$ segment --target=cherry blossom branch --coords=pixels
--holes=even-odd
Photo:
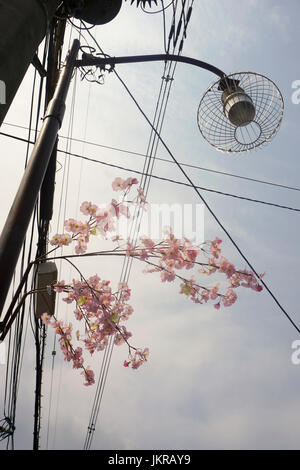
[[[114,336],[114,344],[126,343],[129,351],[129,360],[124,361],[124,366],[136,369],[147,360],[149,352],[147,348],[143,350],[133,347],[128,340],[132,335],[121,322],[126,321],[134,310],[127,302],[130,297],[130,290],[126,283],[119,283],[117,291],[113,292],[109,281],[102,280],[96,275],[86,279],[71,259],[81,256],[124,256],[133,258],[154,267],[146,272],[160,272],[161,282],[171,282],[175,279],[182,280],[180,292],[190,298],[193,302],[200,303],[218,299],[214,307],[219,310],[221,301],[225,307],[232,305],[237,299],[235,289],[241,286],[260,291],[263,287],[258,283],[262,276],[258,278],[250,271],[236,269],[234,265],[221,255],[220,245],[223,241],[218,238],[195,247],[187,238],[183,241],[176,239],[171,229],[167,231],[163,240],[156,242],[146,237],[140,237],[139,243],[134,246],[129,240],[123,248],[119,243],[119,234],[111,239],[117,242],[115,249],[87,253],[87,247],[91,236],[101,235],[105,240],[115,230],[115,222],[122,216],[130,219],[130,205],[136,205],[142,208],[147,204],[142,188],[137,187],[137,197],[126,200],[133,186],[139,182],[134,178],[122,179],[117,177],[112,184],[113,191],[122,191],[123,195],[120,203],[113,199],[104,209],[86,201],[82,203],[80,209],[82,213],[88,217],[86,221],[66,220],[64,225],[67,233],[53,235],[49,243],[54,247],[48,254],[47,259],[64,259],[71,264],[80,275],[80,281],[73,280],[72,284],[66,285],[64,281],[58,281],[53,286],[54,291],[67,293],[67,297],[62,299],[68,303],[76,302],[74,313],[77,320],[84,319],[86,332],[85,336],[82,340],[78,330],[76,334],[77,339],[83,341],[85,347],[91,354],[105,348],[108,342],[108,337]],[[218,272],[225,275],[230,286],[224,295],[219,292],[219,283],[210,288],[196,282],[193,275],[189,280],[177,272],[181,270],[188,270],[197,267],[200,274],[211,275]],[[71,325],[67,327],[54,321],[61,338],[60,344],[67,360],[71,360],[81,367],[83,363],[82,348],[70,349],[71,333]],[[67,246],[76,241],[75,254],[48,257],[58,247]],[[93,382],[93,372],[87,369],[85,386]],[[208,258],[208,262],[203,262],[198,259],[199,253],[204,253]],[[46,312],[43,317],[44,322],[52,323]]]

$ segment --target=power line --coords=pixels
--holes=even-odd
[[[185,171],[181,166],[165,142],[161,135],[157,133],[157,130],[153,128],[154,131],[158,136],[162,144],[171,157],[174,162],[193,188],[208,210],[217,223],[227,236],[238,252],[243,259],[257,278],[265,288],[269,294],[286,317],[296,330],[300,334],[300,327],[298,327],[291,317],[280,303],[276,297],[266,283],[261,278],[252,264],[244,254],[228,231],[211,208],[204,198]],[[140,112],[151,127],[152,127],[151,122],[125,83],[120,79],[124,87],[131,98]]]
[[[18,394],[23,363],[29,315],[25,325],[24,326],[25,310],[25,302],[14,324],[14,333],[10,332],[10,336],[8,352],[8,357],[6,373],[6,379],[4,405],[4,413],[10,424],[10,431],[8,435],[7,448],[14,448],[14,436]],[[40,78],[40,84],[38,88],[38,98],[36,114],[36,128],[32,129],[32,125],[34,117],[34,103],[37,84],[36,82],[37,76],[35,70],[32,86],[29,121],[28,129],[28,140],[25,157],[25,169],[28,162],[31,132],[34,131],[35,138],[37,134],[37,125],[40,112],[43,82],[43,77]],[[22,253],[20,259],[20,279],[24,271],[25,256],[27,251],[27,263],[30,259],[33,246],[33,236],[37,209],[36,205],[32,218],[30,239],[27,245],[27,234],[22,247]],[[47,38],[44,45],[43,64],[45,65],[47,45]],[[7,395],[9,389],[8,406],[8,413],[5,412]],[[27,279],[23,290],[27,290]],[[13,293],[14,291],[14,283],[13,285]],[[14,273],[14,280],[16,275]]]
[[[104,356],[98,382],[97,390],[95,395],[94,402],[87,433],[84,445],[84,449],[89,449],[91,445],[100,408],[112,356],[114,344],[114,337],[111,337]],[[141,188],[142,186],[146,195],[147,193],[155,160],[159,141],[156,134],[151,127],[151,130],[146,154],[144,157],[144,161],[141,183]],[[164,81],[164,76],[167,69],[167,64],[165,64],[155,111],[153,122],[153,127],[159,127],[161,132],[169,96],[168,90],[173,82]],[[130,241],[135,245],[138,235],[140,224],[141,210],[138,208],[135,212],[131,226],[130,233]],[[123,264],[119,282],[128,282],[132,266],[133,259],[125,258]],[[88,30],[88,33],[102,53],[102,49],[92,34]],[[116,76],[119,79],[118,73],[114,70]],[[169,65],[169,73],[172,65]],[[175,67],[173,73],[174,76]]]
[[[146,173],[133,169],[128,168],[94,159],[76,154],[72,153],[69,155],[87,160],[92,162],[97,163],[119,169],[125,171],[131,172],[145,176],[150,176],[152,178],[188,187],[196,188],[205,191],[210,192],[221,195],[235,198],[251,202],[263,204],[291,211],[300,212],[300,209],[260,200],[233,194],[207,188],[199,186],[195,186],[191,184],[175,180],[168,178]],[[59,149],[58,152],[62,152]]]
[[[172,80],[165,80],[164,76],[167,70],[167,63],[165,63],[163,75],[158,99],[157,100],[156,108],[147,149],[147,153],[144,162],[141,185],[146,195],[148,191],[150,183],[159,142],[158,137],[161,133],[173,78],[175,73],[176,65],[169,64],[168,69],[168,78],[172,68]],[[95,397],[85,442],[84,449],[90,448],[101,403],[111,359],[114,343],[112,336],[109,345],[105,351],[105,356],[109,355],[108,361],[101,370],[97,390]],[[138,209],[135,213],[130,232],[130,240],[135,244],[140,227],[140,219],[141,211]],[[123,265],[121,275],[121,282],[128,282],[132,265],[132,259],[125,259]],[[88,30],[89,35],[93,40],[103,55],[104,53],[96,39]],[[122,84],[123,82],[116,71],[113,71]],[[183,42],[183,38],[180,43],[182,50]],[[102,365],[106,359],[104,357]],[[177,1],[176,6],[177,9]]]
[[[100,164],[125,171],[130,172],[141,175],[145,177],[150,177],[159,180],[175,184],[193,188],[225,196],[247,201],[266,205],[278,208],[295,212],[300,212],[300,208],[296,208],[279,204],[251,198],[234,194],[216,190],[183,182],[178,181],[170,178],[160,176],[146,173],[138,170],[129,168],[95,159],[64,150],[58,149],[57,148],[57,152],[63,153],[76,158],[80,158],[91,162]],[[22,138],[8,134],[0,132],[0,134],[23,142],[28,143],[27,139]],[[34,144],[34,142],[30,141],[29,142],[30,143]]]
[[[221,171],[187,163],[179,162],[181,166],[185,167],[218,174],[223,176],[227,176],[235,178],[272,186],[277,187],[284,189],[296,191],[300,192],[300,188],[286,185],[269,181],[258,179]],[[81,139],[71,138],[61,135],[60,134],[59,138],[65,139],[84,144],[115,151],[141,157],[146,157],[146,154],[116,147],[111,146],[88,141]],[[28,127],[13,124],[4,122],[5,125],[22,129],[29,130]],[[156,156],[156,160],[168,163],[174,165],[175,163],[174,161],[159,157]],[[28,142],[33,144],[35,142]],[[11,136],[8,133],[7,136]]]

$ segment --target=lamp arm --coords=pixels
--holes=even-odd
[[[209,71],[215,74],[221,78],[224,78],[226,75],[223,71],[212,65],[202,61],[193,58],[171,54],[138,55],[136,56],[106,57],[96,57],[89,54],[83,53],[81,60],[76,60],[75,65],[77,67],[94,66],[98,66],[111,65],[112,67],[116,64],[129,63],[148,62],[157,61],[169,61],[187,63],[201,68]]]

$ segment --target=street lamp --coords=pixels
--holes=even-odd
[[[223,108],[225,115],[232,125],[237,127],[241,126],[242,127],[248,124],[253,121],[256,112],[255,107],[252,100],[245,92],[242,88],[238,86],[238,81],[233,80],[228,84],[228,79],[224,79],[224,87],[219,84],[219,88],[223,90],[222,97]]]
[[[203,137],[213,146],[217,149],[224,152],[239,152],[248,151],[262,145],[274,137],[280,126],[283,117],[284,103],[282,95],[280,91],[273,81],[258,73],[246,72],[227,75],[215,66],[199,60],[179,55],[164,54],[118,57],[96,56],[83,52],[82,59],[76,61],[76,67],[98,67],[102,72],[108,64],[111,70],[116,64],[157,61],[171,61],[187,63],[209,71],[217,75],[219,79],[208,88],[200,102],[198,110],[198,126]]]
[[[216,149],[228,153],[248,151],[258,147],[269,141],[279,129],[283,114],[284,104],[282,96],[274,82],[262,75],[250,72],[227,75],[215,67],[193,59],[168,54],[162,55],[115,58],[105,57],[95,57],[90,54],[83,53],[82,61],[78,61],[77,66],[94,65],[105,71],[105,66],[110,65],[112,69],[116,63],[124,63],[157,60],[168,60],[186,62],[207,69],[219,76],[219,80],[210,86],[201,100],[198,110],[198,126],[203,137]],[[82,19],[92,24],[103,24],[114,18],[118,13],[121,7],[122,0],[67,0],[72,4],[77,4],[75,11],[75,17]],[[130,0],[131,5],[136,2],[136,6],[147,6],[157,5],[157,0]],[[87,76],[89,72],[83,74]]]
[[[208,89],[201,100],[198,110],[198,125],[201,133],[208,142],[217,149],[224,152],[243,152],[259,147],[274,137],[280,126],[283,117],[284,103],[282,95],[280,91],[273,81],[262,75],[250,72],[231,74],[212,84]]]

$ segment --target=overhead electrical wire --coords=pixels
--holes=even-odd
[[[52,217],[52,211],[54,187],[54,181],[51,186],[52,179],[54,180],[57,142],[52,152],[50,162],[40,192],[40,205],[39,203],[40,212],[38,216],[38,241],[36,253],[36,259],[47,253],[47,240],[50,221]],[[36,356],[36,375],[35,398],[34,430],[33,435],[33,449],[38,451],[40,444],[41,417],[42,387],[43,366],[46,346],[47,330],[40,320],[36,316],[35,307],[33,310],[33,321],[35,334]],[[49,39],[49,45],[47,51],[47,81],[45,91],[45,110],[53,94],[61,63],[61,55],[65,34],[65,18],[58,21],[54,20],[51,24],[48,35]],[[37,265],[34,271],[34,276],[37,277]],[[36,279],[34,279],[34,287],[36,283]]]
[[[165,7],[164,2],[164,0],[161,0],[162,8],[159,10],[150,11],[152,10],[146,10],[142,3],[141,6],[141,8],[144,13],[151,14],[157,14],[163,12],[168,9],[171,5],[174,5],[175,1],[176,0],[171,0]]]
[[[89,449],[91,445],[96,423],[98,418],[101,403],[106,382],[114,345],[114,339],[112,336],[105,351],[96,392],[92,409],[86,437],[84,444],[84,449]],[[142,176],[141,185],[146,193],[147,191],[147,176],[151,177],[155,156],[157,149],[157,145],[155,145],[155,134],[151,131],[144,163],[144,167],[141,173]],[[153,125],[156,126],[160,125],[160,131],[161,129],[165,113],[163,109],[165,96],[166,96],[166,87],[163,87],[163,82],[162,80],[153,120]],[[140,221],[140,213],[137,209],[134,214],[129,237],[131,242],[135,243],[139,229]],[[132,265],[132,259],[124,259],[120,278],[120,282],[128,282],[129,277]],[[166,73],[167,64],[165,64],[163,76]]]
[[[96,423],[98,418],[99,411],[107,378],[109,367],[111,360],[113,350],[114,342],[114,337],[111,336],[109,339],[108,344],[104,350],[101,366],[99,373],[99,378],[98,380],[91,411],[85,439],[83,447],[85,449],[89,449],[91,445],[95,428]],[[89,89],[89,98],[90,96],[90,87]],[[91,86],[91,82],[89,85]]]
[[[157,176],[159,175],[148,174],[141,171],[101,161],[72,153],[70,155],[89,161],[111,167],[119,169],[124,171],[131,172],[144,176],[148,176],[155,179],[180,185],[193,188],[195,187],[198,189],[209,192],[238,199],[245,200],[251,202],[262,204],[279,208],[296,212],[300,212],[300,208],[296,208],[279,204],[251,198],[225,192],[190,184],[165,177]],[[57,151],[60,152],[60,150]]]
[[[21,351],[22,344],[23,324],[25,308],[24,302],[21,314],[19,314],[10,333],[7,367],[5,392],[4,411],[6,427],[9,422],[12,431],[8,430],[8,437],[7,448],[10,444],[13,449],[14,447],[15,414],[22,359],[23,361],[24,349]],[[45,344],[45,328],[42,326],[44,332],[41,337],[39,323],[34,317],[35,326],[36,358],[36,371],[39,376],[41,381]],[[35,425],[34,436],[35,444],[38,448],[39,433],[41,425],[41,391],[40,387],[36,386],[35,417]],[[32,129],[33,109],[34,96],[36,80],[36,71],[35,71],[33,84],[33,88],[31,102],[28,142],[25,163],[26,168],[29,152],[30,137]],[[41,77],[40,87],[36,115],[35,139],[36,140],[38,123],[40,113],[42,92],[42,82],[44,77]],[[36,214],[39,218],[36,204],[32,222],[31,237],[28,252],[28,263],[31,259],[31,255],[34,227]],[[25,259],[25,252],[26,246],[24,242],[23,249],[23,255],[21,261],[21,277],[22,275]],[[43,66],[45,68],[46,52],[49,42],[48,34],[45,43]],[[8,376],[10,372],[10,384],[8,384]],[[8,412],[6,412],[6,402],[8,402]],[[27,290],[27,280],[24,289]],[[27,319],[31,319],[29,314]],[[69,140],[68,145],[70,144],[71,140]],[[9,414],[10,418],[5,415]],[[15,333],[12,335],[13,329]],[[13,336],[13,341],[10,340]],[[32,281],[34,285],[34,278]],[[30,303],[32,304],[32,298]]]
[[[180,162],[178,163],[184,167],[195,169],[221,175],[248,181],[280,188],[299,192],[300,188],[270,181],[264,180],[231,173],[191,164]],[[106,149],[111,150],[130,155],[141,157],[145,157],[146,155],[142,153],[120,148],[97,143],[75,138],[71,138],[72,141],[82,143],[93,146]],[[28,141],[27,139],[23,139],[13,135],[1,132],[0,131],[0,135],[13,138],[27,143]],[[156,156],[156,160],[164,162],[170,164],[175,165],[174,161]],[[28,130],[27,127],[4,122],[4,125],[10,126],[26,130]],[[69,138],[60,134],[59,139],[67,139]],[[34,141],[29,141],[30,144],[34,144]]]
[[[61,186],[61,190],[59,200],[59,205],[56,231],[59,232],[59,225],[63,226],[66,218],[69,189],[70,175],[71,161],[70,156],[71,152],[70,151],[72,143],[72,139],[68,139],[66,149],[61,151],[64,155],[66,164],[64,166],[63,178]],[[77,81],[77,74],[75,71],[75,78],[73,82],[72,98],[68,126],[68,134],[69,138],[73,134],[75,110],[76,105]],[[56,429],[59,412],[59,407],[61,403],[59,399],[62,385],[62,371],[63,363],[60,364],[59,378],[54,423],[54,431],[53,446],[55,449]],[[53,374],[54,370],[56,353],[56,335],[54,335],[54,341],[52,353]],[[48,420],[47,435],[46,443],[48,447],[49,441],[50,424]],[[58,276],[60,275],[62,268],[62,261],[58,268]],[[50,400],[49,407],[48,417],[50,417],[50,408],[52,405]],[[69,43],[71,40],[71,34],[70,36]],[[58,304],[57,306],[57,312],[58,310]]]
[[[148,193],[157,153],[159,142],[157,135],[153,132],[153,128],[157,129],[161,134],[164,122],[171,89],[177,64],[165,62],[164,69],[160,88],[153,120],[147,148],[146,156],[142,173],[142,178],[140,183],[146,197]],[[136,242],[140,228],[142,213],[141,208],[136,208],[133,222],[129,236],[130,242],[134,245]],[[133,262],[133,259],[125,259],[123,263],[123,268],[121,276],[121,282],[128,282],[129,277]],[[114,70],[116,76],[120,80],[119,74]],[[176,52],[174,48],[173,53]]]
[[[153,119],[146,157],[142,174],[141,186],[147,196],[148,191],[159,141],[156,134],[161,133],[172,82],[177,64],[170,63],[168,67],[166,62],[165,65],[159,95],[156,106],[154,119]],[[101,401],[114,345],[113,338],[110,338],[109,344],[105,351],[105,355],[103,360],[105,362],[108,354],[109,358],[106,368],[103,369],[104,373],[100,374],[97,390],[95,397],[92,411],[84,445],[84,449],[89,449],[91,445],[92,440],[95,429],[95,424],[98,418]],[[141,210],[136,210],[133,218],[129,238],[134,245],[136,241],[141,221]],[[121,282],[128,282],[133,260],[131,259],[125,259],[123,265],[120,278]],[[87,31],[101,52],[104,53],[97,41],[89,31]],[[168,81],[164,76],[168,68]],[[118,79],[122,81],[117,72],[113,70]],[[158,132],[153,133],[153,129],[158,129]],[[173,68],[171,76],[169,74]]]
[[[102,398],[107,378],[108,371],[111,360],[112,353],[114,344],[114,338],[110,336],[108,344],[104,350],[104,352],[96,390],[93,403],[86,435],[84,445],[85,450],[89,449],[91,445],[95,429],[95,425],[98,418],[99,411]],[[104,53],[96,40],[89,30],[87,30],[88,33],[93,39],[100,51]]]
[[[60,152],[64,153],[67,164],[67,174],[64,169],[63,180],[59,202],[59,213],[56,230],[59,231],[59,223],[63,225],[66,215],[66,206],[67,202],[69,174],[71,162],[69,157],[73,154],[69,151],[71,147],[70,146],[74,140],[72,136],[75,112],[75,98],[77,90],[77,79],[74,83],[71,107],[69,125],[68,127],[67,146],[65,150],[60,150]],[[52,351],[51,381],[50,388],[50,394],[48,414],[47,432],[46,441],[46,447],[48,450],[50,437],[50,428],[51,412],[53,392],[53,381],[55,364],[56,350],[56,335],[54,335],[54,341]],[[58,393],[54,420],[53,441],[52,447],[55,448],[56,440],[56,430],[59,413],[58,410],[60,403],[59,396],[60,396],[62,381],[62,368],[63,364],[61,364],[58,382]],[[87,42],[80,29],[88,29],[86,28],[76,27],[73,22],[69,21],[71,25],[69,39],[69,48],[74,30],[77,29],[79,36],[83,38],[86,43]],[[61,273],[62,269],[62,260],[60,260],[60,264],[58,268],[58,273]],[[87,110],[86,116],[85,129],[87,126],[88,112]],[[79,187],[81,183],[81,173],[80,171]],[[62,207],[64,205],[64,212],[62,215]],[[67,186],[63,181],[67,180]],[[56,306],[56,312],[58,309],[58,303]],[[77,200],[79,197],[79,193],[78,191]],[[87,108],[89,104],[89,100],[88,99]],[[85,143],[83,139],[82,141],[83,145]],[[63,246],[60,251],[63,252]],[[66,315],[67,313],[67,307],[66,309]]]
[[[159,134],[158,136],[162,144],[173,160],[181,172],[185,177],[191,185],[209,212],[226,235],[251,270],[267,291],[282,312],[299,334],[300,332],[300,328],[291,317],[265,282],[260,276],[257,271],[249,260],[239,247],[238,245],[220,220],[200,192],[191,179],[180,165],[174,155],[169,148],[162,137]],[[143,116],[150,126],[152,126],[151,122],[125,83],[123,81],[123,85],[131,98]]]
[[[90,449],[94,435],[96,423],[98,419],[100,408],[109,370],[114,346],[114,336],[111,336],[107,345],[104,351],[100,372],[91,412],[83,448],[85,450]],[[120,277],[120,282],[125,282],[127,281],[130,269],[130,265],[129,260],[124,260]],[[138,213],[135,212],[131,226],[130,234],[130,238],[133,239],[133,231],[136,231],[136,221],[138,217]],[[148,153],[151,141],[151,135],[144,164],[144,171],[146,167],[148,158],[149,158]],[[101,52],[104,53],[97,41],[89,31],[88,33],[92,38]],[[155,114],[156,117],[158,108],[158,102],[157,104]],[[161,86],[159,97],[161,96],[162,87]],[[141,184],[143,187],[143,180]]]
[[[24,332],[25,302],[22,309],[15,322],[13,329],[10,330],[10,336],[8,352],[8,357],[6,373],[5,398],[4,405],[4,413],[9,415],[9,421],[11,424],[12,432],[8,435],[7,444],[7,448],[14,448],[14,432],[16,428],[15,424],[17,404],[18,392],[19,388],[24,355],[28,323],[30,315],[28,315]],[[44,77],[40,78],[36,115],[36,121],[35,128],[32,129],[33,117],[34,114],[33,109],[35,96],[37,73],[35,69],[33,80],[28,131],[28,141],[25,158],[25,169],[28,162],[30,136],[33,129],[35,139],[37,138],[37,130],[41,104],[43,81]],[[37,205],[33,214],[31,232],[28,247],[26,247],[27,236],[23,244],[20,265],[20,277],[22,278],[24,267],[26,252],[27,251],[28,263],[31,258],[35,221],[37,213]],[[46,53],[48,41],[46,37],[44,45],[44,50],[42,62],[45,64],[46,58]],[[27,280],[22,290],[25,292],[27,288]],[[7,398],[8,400],[8,412],[5,411]],[[10,374],[10,379],[7,378]]]
[[[230,193],[213,189],[187,183],[169,178],[156,175],[152,173],[150,174],[134,169],[115,164],[110,163],[89,157],[72,152],[70,152],[61,149],[57,149],[58,153],[62,153],[91,162],[114,168],[133,173],[137,175],[146,176],[151,176],[151,178],[175,184],[193,188],[195,187],[200,190],[238,199],[274,207],[295,212],[300,212],[300,208],[297,208],[280,204],[253,198]],[[27,140],[25,139],[2,133],[2,134],[22,141],[27,142]],[[292,189],[289,186],[288,189]]]

